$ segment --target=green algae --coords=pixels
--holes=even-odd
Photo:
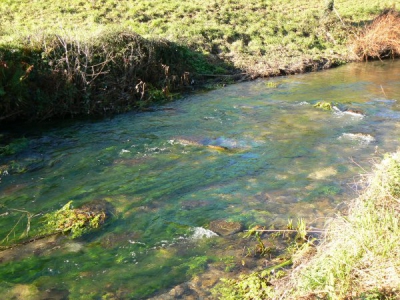
[[[370,69],[364,72],[358,64],[354,71],[350,66],[317,74],[277,79],[278,89],[268,88],[263,81],[239,84],[171,104],[176,110],[123,115],[108,120],[78,123],[70,128],[59,128],[43,132],[48,138],[31,137],[28,142],[36,146],[31,150],[43,154],[43,167],[1,176],[0,203],[10,208],[20,208],[33,213],[47,213],[57,211],[71,199],[77,208],[96,200],[104,200],[115,206],[114,221],[80,237],[72,245],[61,241],[57,251],[38,251],[37,255],[0,265],[0,280],[14,286],[19,284],[34,285],[40,290],[67,289],[71,298],[91,297],[144,298],[181,283],[204,271],[229,244],[236,247],[235,236],[230,242],[221,237],[192,241],[193,228],[208,228],[211,221],[221,219],[240,222],[246,227],[256,223],[268,226],[286,223],[288,218],[321,218],[333,214],[336,204],[346,200],[346,194],[350,189],[347,184],[361,170],[347,158],[355,157],[358,162],[366,161],[377,147],[387,150],[394,148],[393,137],[397,127],[398,113],[393,107],[393,103],[373,100],[381,99]],[[361,120],[332,113],[326,114],[313,108],[309,103],[315,103],[318,93],[323,94],[326,101],[358,104],[369,117]],[[348,143],[337,138],[344,132],[369,132],[371,127],[378,141],[370,144]],[[5,237],[22,215],[14,212],[3,216],[7,211],[0,207],[0,237]],[[334,166],[337,174],[321,179],[309,178],[310,174]],[[379,80],[395,80],[399,73],[389,66]],[[229,146],[235,151],[216,151],[206,148],[211,144]],[[22,220],[12,238],[18,241],[27,224]],[[185,145],[179,142],[178,137],[199,141],[198,145]],[[34,217],[31,224],[31,235],[39,224],[40,217]],[[19,156],[15,154],[7,157],[19,163]],[[354,72],[364,80],[356,81]],[[393,86],[393,96],[400,95]],[[365,90],[371,90],[367,100]],[[328,90],[326,82],[332,82]]]
[[[44,227],[41,231],[45,235],[58,233],[69,234],[72,238],[76,238],[92,230],[99,228],[105,221],[107,212],[100,209],[91,209],[89,206],[78,209],[72,207],[72,201],[67,202],[61,209],[43,216]]]
[[[325,110],[333,110],[333,105],[331,103],[327,102],[317,102],[317,103],[313,105],[313,107],[318,108]]]

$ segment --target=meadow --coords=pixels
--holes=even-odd
[[[388,0],[370,1],[311,1],[260,0],[244,3],[238,0],[172,1],[127,1],[105,0],[80,1],[76,0],[37,1],[7,0],[0,3],[0,121],[25,120],[43,120],[56,117],[75,117],[85,115],[103,115],[148,107],[155,103],[169,101],[210,81],[213,85],[230,83],[238,80],[298,73],[329,68],[357,59],[357,55],[347,45],[361,29],[386,8],[394,7],[399,1]]]

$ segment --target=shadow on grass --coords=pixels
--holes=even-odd
[[[22,45],[18,47],[0,47],[0,122],[19,120],[29,121],[50,119],[57,117],[67,118],[113,114],[146,107],[152,104],[172,100],[185,90],[192,89],[194,84],[209,76],[225,75],[239,72],[230,65],[220,60],[216,56],[200,53],[178,44],[165,40],[149,40],[131,32],[112,32],[97,39],[83,42],[58,36],[47,37],[39,43]]]

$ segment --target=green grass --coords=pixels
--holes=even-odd
[[[213,0],[173,1],[146,1],[142,0],[134,1],[100,0],[83,1],[73,0],[38,1],[7,0],[0,3],[0,45],[25,43],[27,39],[41,41],[43,36],[55,34],[81,40],[100,36],[106,31],[118,29],[132,31],[146,38],[161,38],[191,47],[207,54],[214,54],[229,60],[233,60],[236,66],[244,69],[249,68],[263,73],[285,67],[286,64],[294,63],[301,57],[318,58],[322,56],[329,57],[346,52],[345,45],[349,30],[342,25],[334,12],[329,18],[325,16],[325,0],[313,1],[261,0],[244,2],[239,0],[229,0],[217,1]],[[368,21],[386,7],[390,7],[400,2],[391,0],[363,1],[335,1],[335,7],[347,25]]]
[[[250,77],[283,75],[318,70],[341,64],[352,59],[348,44],[353,34],[379,14],[385,8],[400,4],[400,0],[383,0],[356,2],[349,0],[335,1],[335,11],[329,11],[325,0],[316,1],[258,0],[244,2],[239,0],[148,1],[106,0],[56,0],[52,1],[2,0],[0,6],[0,122],[16,119],[38,120],[59,117],[115,113],[148,106],[155,102],[170,101],[179,93],[190,91],[192,82],[198,83],[210,78],[230,82],[243,73]]]

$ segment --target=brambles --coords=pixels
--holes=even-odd
[[[111,31],[96,39],[79,40],[72,37],[64,37],[57,35],[48,36],[32,45],[23,45],[16,48],[0,48],[0,121],[25,118],[29,120],[46,119],[57,117],[72,117],[86,115],[102,115],[123,112],[136,108],[142,108],[156,102],[169,101],[179,93],[191,88],[192,74],[198,67],[202,71],[212,73],[218,68],[227,68],[221,63],[211,63],[202,55],[170,41],[146,39],[130,31]]]

